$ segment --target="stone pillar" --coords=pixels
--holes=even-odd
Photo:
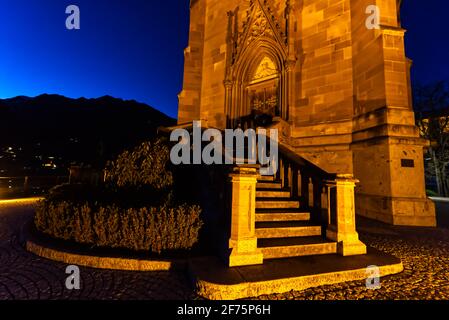
[[[229,267],[263,264],[263,254],[257,247],[257,239],[255,233],[255,218],[256,196],[256,186],[258,175],[258,166],[244,165],[235,168],[230,176],[230,180],[232,185],[231,230],[231,234],[229,242],[229,247],[231,250],[229,258]]]
[[[335,201],[329,204],[333,214],[330,225],[328,227],[326,235],[329,240],[336,241],[338,244],[338,253],[344,256],[359,255],[367,253],[366,245],[361,242],[356,231],[355,216],[355,201],[354,192],[355,186],[358,180],[354,179],[352,175],[345,175],[341,174],[333,181],[328,181],[327,184],[330,188],[329,192],[333,192],[335,196]]]

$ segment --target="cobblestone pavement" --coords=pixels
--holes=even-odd
[[[183,273],[173,272],[134,272],[99,270],[81,267],[82,289],[70,291],[65,288],[65,264],[53,262],[28,253],[21,244],[20,231],[22,227],[33,215],[33,211],[27,207],[7,208],[0,206],[0,300],[9,299],[137,299],[194,299],[198,298],[193,294]],[[403,273],[381,279],[381,290],[367,290],[364,281],[359,281],[310,289],[300,292],[257,297],[262,300],[307,299],[313,300],[332,299],[449,299],[449,229],[408,228],[387,226],[372,222],[362,221],[359,228],[361,239],[367,244],[401,258],[405,269]]]
[[[293,292],[268,296],[262,296],[257,299],[280,300],[344,300],[348,299],[407,300],[426,300],[449,299],[449,229],[397,227],[389,226],[371,221],[362,220],[358,229],[363,242],[382,251],[390,253],[402,260],[405,271],[399,274],[381,278],[381,288],[377,290],[367,290],[365,281],[357,281],[334,285],[330,285],[313,288],[300,292]]]
[[[67,290],[65,286],[66,275],[65,270],[67,265],[43,259],[27,252],[20,243],[20,229],[33,215],[33,210],[25,207],[11,209],[0,205],[0,300],[11,299],[40,299],[44,300],[51,299],[78,299],[85,300],[94,299],[107,300],[112,299],[117,300],[140,299],[177,300],[191,299],[191,291],[183,273],[165,272],[135,272],[100,270],[88,268],[80,268],[80,272],[82,281],[81,290]]]

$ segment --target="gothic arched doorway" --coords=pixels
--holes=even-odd
[[[267,56],[264,56],[251,76],[246,89],[247,102],[251,116],[257,121],[256,125],[263,125],[274,117],[279,116],[280,114],[279,101],[280,103],[279,92],[280,77],[278,68],[274,62]]]
[[[282,57],[282,53],[272,41],[263,39],[267,41],[258,41],[253,43],[250,47],[246,49],[238,63],[235,65],[234,74],[234,81],[229,82],[227,94],[227,99],[229,108],[227,114],[230,121],[229,125],[232,127],[240,126],[249,127],[265,126],[269,125],[274,117],[287,118],[287,73],[284,63],[285,59]]]
[[[289,110],[294,100],[294,71],[296,60],[292,39],[294,34],[289,13],[291,9],[288,1],[285,10],[285,30],[282,30],[281,24],[266,1],[251,1],[245,21],[240,25],[239,20],[239,8],[228,12],[228,23],[226,69],[224,82],[225,88],[225,113],[228,127],[235,127],[242,124],[247,119],[252,121],[254,113],[270,118],[278,117],[286,121],[290,120],[290,114]]]

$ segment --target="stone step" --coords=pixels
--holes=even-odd
[[[256,187],[258,190],[271,189],[282,189],[282,185],[281,182],[274,181],[272,182],[265,181],[263,182],[258,182],[256,186]]]
[[[300,203],[299,201],[291,200],[287,198],[257,198],[256,201],[256,209],[287,209],[285,208],[292,209],[299,209],[300,207]]]
[[[305,256],[318,255],[333,254],[337,253],[337,242],[329,242],[320,237],[306,237],[304,238],[285,238],[263,239],[258,239],[258,246],[261,250],[264,256],[264,259],[274,259],[294,257]]]
[[[322,231],[321,226],[316,226],[312,225],[308,222],[256,222],[256,237],[260,239],[263,238],[286,238],[299,237],[322,236]]]
[[[282,210],[278,212],[274,210],[268,210],[265,212],[256,212],[256,222],[282,222],[305,221],[310,221],[310,212],[288,212],[288,210]]]
[[[289,198],[291,195],[289,191],[285,190],[278,190],[274,189],[270,190],[266,189],[267,190],[257,190],[256,195],[257,198]]]
[[[260,176],[258,179],[259,182],[273,182],[275,179],[275,177],[273,176]]]

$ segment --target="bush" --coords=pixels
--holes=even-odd
[[[106,181],[118,187],[132,187],[136,188],[147,185],[157,190],[165,189],[173,185],[173,175],[167,168],[169,161],[170,151],[167,145],[160,139],[151,143],[147,142],[142,144],[130,152],[128,151],[123,152],[115,161],[109,163],[106,169]]]
[[[139,188],[116,188],[109,186],[102,185],[96,186],[85,184],[62,184],[51,189],[46,197],[47,200],[54,203],[63,202],[68,202],[76,205],[88,203],[97,203],[98,205],[105,206],[115,205],[121,208],[152,207],[157,207],[173,203],[172,195],[170,190],[156,190],[148,186],[143,186]]]
[[[64,201],[69,202],[73,202],[75,203],[80,201],[84,203],[84,202],[96,199],[102,198],[100,188],[91,185],[79,183],[74,183],[70,184],[66,183],[54,187],[50,189],[46,198],[48,200],[54,202],[60,202]]]
[[[39,203],[35,219],[35,225],[40,232],[55,238],[72,241],[96,247],[102,247],[126,249],[137,251],[147,251],[155,253],[174,250],[190,249],[197,243],[200,229],[202,225],[200,218],[201,209],[197,206],[183,205],[171,208],[166,206],[134,209],[136,208],[122,209],[114,205],[108,206],[91,205],[87,203],[83,205],[78,205],[65,201],[57,203],[45,200]]]
[[[174,180],[172,172],[168,169],[170,150],[161,139],[151,143],[144,143],[130,152],[125,150],[115,161],[108,164],[105,183],[98,186],[82,184],[65,184],[52,189],[46,199],[39,204],[35,219],[36,228],[41,232],[54,238],[71,241],[96,247],[128,249],[136,251],[147,251],[155,253],[170,250],[190,249],[198,240],[202,222],[200,218],[201,209],[196,205],[178,204],[174,198]]]

